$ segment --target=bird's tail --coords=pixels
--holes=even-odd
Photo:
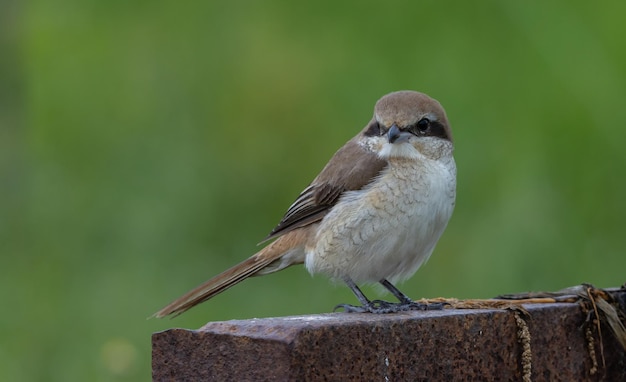
[[[177,316],[191,308],[211,298],[243,280],[251,276],[269,264],[271,262],[261,260],[255,255],[216,276],[198,286],[172,302],[158,312],[154,314],[154,317],[161,318],[170,315]]]
[[[303,259],[301,255],[291,256],[296,252],[304,252],[297,248],[293,248],[290,244],[289,233],[273,242],[251,257],[208,280],[172,302],[154,314],[153,317],[160,318],[171,315],[174,317],[179,315],[191,308],[213,297],[249,277],[259,274],[264,274],[271,273],[297,263],[301,263]],[[287,255],[285,259],[281,259],[282,255]]]

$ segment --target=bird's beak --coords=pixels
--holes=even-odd
[[[388,142],[393,144],[394,143],[400,143],[404,141],[407,141],[410,135],[410,134],[403,132],[398,128],[396,124],[393,124],[389,129],[387,133]]]

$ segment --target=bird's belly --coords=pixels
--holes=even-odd
[[[388,179],[382,179],[373,186],[363,190],[348,193],[322,221],[315,242],[307,247],[306,266],[311,273],[322,273],[337,279],[349,278],[356,282],[375,282],[385,279],[393,281],[410,277],[431,254],[451,215],[454,203],[454,186],[448,178],[435,175],[431,177],[420,174],[420,182],[394,178],[392,173],[387,173]]]

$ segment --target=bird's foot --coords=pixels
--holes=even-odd
[[[412,310],[440,310],[444,308],[445,303],[430,303],[430,304],[412,301],[408,302],[393,303],[381,300],[374,300],[366,304],[359,306],[344,304],[335,305],[334,312],[338,309],[344,309],[344,312],[349,313],[368,313],[381,314],[394,313]]]
[[[409,305],[409,309],[407,310],[424,310],[422,311],[431,310],[443,310],[446,305],[450,305],[446,302],[441,302],[431,303],[412,301]]]
[[[346,304],[340,304],[335,307],[334,310],[338,309],[343,308],[345,313],[372,313],[377,314],[392,313],[402,311],[401,307],[402,303],[392,303],[380,300],[375,300],[365,304],[358,306]]]

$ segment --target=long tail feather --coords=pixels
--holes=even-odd
[[[191,308],[211,298],[243,280],[253,275],[263,268],[271,263],[273,259],[260,258],[256,255],[234,266],[205,282],[169,304],[154,315],[155,317],[160,318],[170,315],[176,317]]]
[[[272,273],[293,264],[302,263],[304,259],[304,253],[301,248],[309,231],[305,229],[300,229],[286,234],[268,245],[253,256],[221,273],[200,285],[174,301],[153,315],[153,317],[161,318],[170,315],[174,317],[209,299],[251,276]],[[274,262],[282,258],[279,263]]]

